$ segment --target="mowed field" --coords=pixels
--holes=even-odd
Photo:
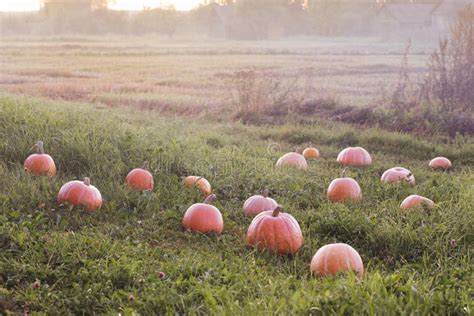
[[[370,106],[383,90],[395,84],[403,47],[374,42],[254,43],[221,42],[201,43],[116,38],[105,42],[98,38],[32,38],[2,40],[0,55],[0,314],[151,314],[232,315],[301,314],[305,315],[350,314],[437,314],[469,315],[473,313],[474,171],[474,143],[471,137],[448,138],[434,135],[425,138],[375,129],[364,129],[317,118],[311,124],[285,123],[281,125],[249,126],[229,119],[234,111],[229,76],[240,70],[260,69],[286,81],[311,69],[314,79],[308,93],[332,95],[354,106]],[[265,188],[300,224],[305,244],[295,256],[280,256],[246,247],[245,234],[252,219],[242,214],[243,201]],[[184,176],[199,175],[208,178],[217,197],[215,204],[224,216],[224,231],[220,236],[185,232],[180,223],[188,206],[204,200],[199,191],[183,187]],[[348,243],[361,254],[366,272],[360,281],[352,274],[326,278],[315,278],[308,267],[317,248],[333,242]],[[362,146],[372,154],[373,165],[360,169],[352,168],[346,173],[360,184],[364,198],[358,203],[330,203],[325,196],[330,181],[342,175],[336,156],[346,146]],[[55,196],[65,182],[86,177],[101,191],[104,202],[102,208],[92,213],[57,205]],[[44,140],[45,150],[55,159],[59,173],[53,178],[30,176],[21,166],[36,140]],[[308,171],[274,169],[275,161],[286,152],[303,149],[311,144],[319,148],[322,157],[309,161]],[[142,195],[126,187],[123,180],[130,170],[139,166],[149,159],[156,186],[153,191]],[[398,165],[411,169],[417,184],[381,184],[380,177],[384,170]],[[424,195],[437,203],[433,209],[420,208],[404,211],[398,206],[410,194]],[[424,73],[427,56],[414,46],[415,55],[410,56],[410,73],[415,77]],[[447,156],[453,163],[452,171],[432,172],[427,163],[435,156]],[[302,82],[294,89],[307,89]]]

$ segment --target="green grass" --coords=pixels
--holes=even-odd
[[[413,137],[373,129],[363,130],[328,122],[305,125],[288,124],[271,127],[246,126],[236,123],[217,123],[199,119],[161,117],[157,113],[94,107],[85,104],[58,102],[3,96],[0,105],[0,314],[28,311],[51,314],[176,314],[315,314],[472,314],[474,307],[472,300],[473,269],[472,254],[474,218],[473,198],[474,194],[474,144],[471,138],[421,140]],[[267,187],[271,194],[300,223],[305,240],[303,248],[294,257],[280,257],[246,248],[245,233],[251,220],[243,215],[241,209],[244,199]],[[221,236],[193,234],[182,230],[181,219],[188,206],[203,199],[198,192],[183,188],[182,177],[190,174],[202,175],[209,179],[218,198],[216,204],[224,215],[225,229]],[[325,198],[327,186],[341,171],[335,160],[337,153],[347,145],[362,145],[370,151],[375,162],[370,168],[348,171],[360,184],[365,198],[358,204],[331,204]],[[351,244],[361,255],[367,271],[361,283],[353,276],[317,279],[310,276],[309,265],[312,256],[320,246],[336,241]],[[89,176],[102,193],[105,205],[93,214],[61,208],[55,203],[55,196],[64,182]],[[58,176],[52,179],[32,177],[23,171],[22,164],[34,142],[39,139],[45,141],[45,150],[52,155],[58,165]],[[309,171],[279,171],[272,168],[278,157],[287,151],[310,144],[317,145],[323,157],[310,162]],[[150,160],[156,186],[152,193],[143,195],[130,191],[124,184],[126,173],[146,159]],[[407,167],[416,175],[417,186],[382,185],[379,179],[383,170],[398,165]],[[402,198],[415,193],[429,197],[438,204],[434,209],[403,212],[398,208]],[[446,173],[430,171],[426,163],[435,155],[445,155],[453,161],[454,170]],[[35,289],[31,284],[39,279],[42,287]],[[166,279],[160,280],[159,271],[166,272]]]

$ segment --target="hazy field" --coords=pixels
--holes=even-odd
[[[247,43],[227,42],[198,43],[113,39],[105,43],[99,38],[2,40],[0,52],[0,314],[133,314],[249,315],[276,314],[469,315],[473,313],[472,289],[474,270],[472,255],[474,236],[474,143],[472,137],[418,136],[393,133],[374,128],[363,129],[315,117],[309,125],[289,121],[281,125],[248,126],[228,119],[234,111],[231,76],[237,71],[253,68],[268,71],[283,81],[302,74],[311,66],[314,72],[314,86],[300,80],[297,88],[313,97],[326,94],[355,106],[368,106],[395,82],[403,46],[368,41],[328,42]],[[281,257],[247,248],[244,237],[251,220],[242,213],[243,201],[264,188],[298,220],[304,236],[304,246],[294,257]],[[181,221],[187,207],[204,199],[198,191],[183,188],[183,177],[194,174],[206,177],[211,183],[226,224],[222,236],[196,234],[183,231]],[[318,248],[332,242],[347,242],[360,253],[367,273],[360,282],[352,275],[316,280],[309,272],[310,260]],[[359,181],[364,199],[358,204],[336,204],[326,201],[326,191],[331,180],[340,176],[341,168],[335,160],[339,151],[348,146],[362,146],[370,152],[375,163],[366,169],[350,169],[347,175]],[[105,203],[95,214],[59,207],[54,199],[62,183],[88,176],[101,192]],[[44,140],[46,152],[54,156],[59,174],[51,179],[25,174],[22,164],[35,141]],[[320,148],[321,158],[309,162],[309,171],[275,170],[274,163],[283,153],[311,145]],[[146,159],[150,161],[156,189],[146,195],[133,192],[123,184],[126,174]],[[379,179],[385,169],[400,165],[410,169],[416,177],[416,185],[383,185]],[[431,198],[437,204],[435,208],[400,211],[399,204],[409,194],[418,194]],[[427,162],[436,155],[450,157],[455,168],[448,172],[432,172]],[[427,56],[415,45],[410,61],[412,76],[422,75]]]

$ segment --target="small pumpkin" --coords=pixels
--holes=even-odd
[[[327,197],[330,201],[335,202],[344,202],[349,201],[356,202],[362,199],[361,189],[358,183],[354,179],[344,176],[347,168],[343,170],[343,174],[341,178],[334,179],[330,184],[327,191]]]
[[[247,244],[261,250],[268,250],[281,255],[294,254],[303,246],[303,236],[299,224],[293,216],[287,213],[282,212],[282,206],[277,206],[274,210],[270,210],[262,212],[253,219],[247,231]]]
[[[149,162],[146,160],[141,168],[136,168],[129,172],[126,178],[126,182],[128,186],[136,190],[141,191],[149,191],[153,190],[154,184],[153,177],[149,170]]]
[[[222,233],[224,227],[223,218],[221,213],[215,206],[211,205],[216,196],[212,194],[205,199],[203,203],[196,203],[189,207],[185,213],[182,223],[183,227],[187,230],[199,232],[204,233],[209,233],[213,232],[218,234]]]
[[[320,157],[320,153],[318,149],[313,147],[309,147],[309,148],[304,149],[303,153],[302,153],[305,159],[311,159]]]
[[[416,184],[415,183],[415,178],[413,174],[407,169],[402,167],[395,167],[387,170],[383,173],[381,177],[381,181],[387,183],[398,183],[404,181],[412,185]]]
[[[34,146],[37,152],[38,153],[28,156],[24,163],[24,167],[25,171],[29,172],[35,175],[46,175],[52,177],[56,175],[56,166],[54,161],[50,155],[44,153],[44,145],[42,141],[38,141]]]
[[[91,211],[98,209],[102,206],[102,198],[100,193],[98,189],[94,186],[90,184],[90,179],[86,177],[83,182],[77,180],[68,182],[62,186],[57,196],[57,201],[59,204],[63,204],[67,202],[73,206],[83,206],[86,210]]]
[[[262,191],[262,195],[255,195],[249,198],[245,201],[243,206],[243,210],[246,215],[252,215],[250,216],[256,215],[264,211],[273,210],[277,207],[277,202],[273,199],[268,196],[268,190],[266,189]]]
[[[306,160],[304,156],[295,152],[285,153],[282,157],[280,157],[276,163],[276,167],[293,167],[295,168],[304,170],[308,168]]]
[[[433,201],[425,197],[418,195],[411,195],[404,199],[400,206],[400,208],[404,209],[408,209],[420,206],[425,206],[429,208],[431,208],[435,205]]]
[[[442,157],[436,157],[430,161],[429,166],[432,170],[436,170],[440,169],[445,170],[449,169],[452,167],[452,163],[451,162],[448,158]]]
[[[343,150],[338,154],[337,161],[341,164],[345,166],[356,167],[361,167],[371,165],[372,159],[368,151],[361,147],[348,147]]]
[[[337,273],[356,272],[358,279],[362,278],[364,272],[364,268],[362,260],[358,252],[353,248],[351,246],[344,243],[335,243],[333,244],[329,244],[322,247],[316,252],[312,259],[310,267],[312,273],[316,276],[323,277],[336,275]]]
[[[185,178],[184,182],[185,186],[189,188],[196,187],[206,196],[210,195],[212,191],[210,183],[205,178],[196,176],[189,176]]]

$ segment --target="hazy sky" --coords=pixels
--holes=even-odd
[[[173,5],[178,10],[189,10],[197,6],[202,0],[115,0],[114,3],[109,5],[110,9],[127,10],[140,10],[146,7],[152,8],[157,7],[161,5]],[[40,0],[0,0],[0,11],[32,11],[40,9]]]

